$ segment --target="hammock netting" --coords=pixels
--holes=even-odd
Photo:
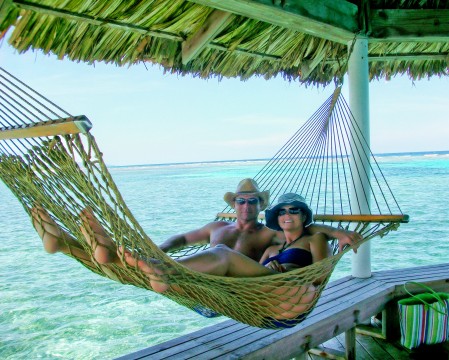
[[[289,327],[299,323],[313,308],[338,261],[351,247],[309,267],[269,276],[237,278],[208,275],[191,270],[179,264],[176,259],[203,250],[201,246],[190,247],[175,253],[166,254],[154,244],[135,219],[123,200],[102,158],[102,154],[89,130],[91,125],[88,119],[83,116],[74,117],[36,92],[4,70],[0,68],[0,177],[21,203],[28,214],[37,206],[46,210],[61,229],[77,241],[70,244],[70,256],[75,258],[91,271],[119,282],[153,290],[146,275],[134,266],[103,265],[94,261],[92,248],[87,242],[81,231],[83,224],[79,213],[89,207],[117,246],[123,246],[138,257],[157,260],[157,270],[163,274],[160,279],[170,287],[163,295],[180,304],[194,310],[207,309],[253,326],[266,328]],[[285,192],[295,192],[303,195],[311,206],[317,222],[325,222],[334,226],[359,231],[366,241],[378,235],[382,236],[408,219],[402,214],[396,201],[339,91],[336,91],[264,167],[254,178],[263,190],[270,190],[272,201]],[[226,208],[216,218],[235,219],[232,209]]]

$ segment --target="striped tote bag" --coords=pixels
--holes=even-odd
[[[423,284],[414,282],[408,282],[408,284],[414,284],[424,288],[428,291],[427,292],[415,295],[409,292],[405,284],[404,286],[405,290],[411,297],[403,299],[398,301],[399,316],[401,335],[401,345],[409,349],[415,348],[423,344],[435,344],[447,341],[449,338],[449,294],[435,291]]]

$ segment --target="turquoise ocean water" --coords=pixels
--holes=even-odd
[[[4,185],[0,183],[0,359],[110,359],[219,322],[226,319],[206,319],[154,293],[129,286],[122,285],[95,275],[73,260],[60,254],[49,255],[44,252],[39,239],[19,203]],[[198,227],[212,220],[215,214],[225,207],[222,197],[225,191],[233,191],[241,178],[254,176],[265,161],[237,161],[228,162],[118,167],[111,168],[111,172],[129,207],[154,242],[159,243],[171,235]],[[410,224],[403,224],[397,232],[390,233],[386,238],[372,240],[372,271],[448,262],[449,255],[449,152],[419,153],[378,155],[377,159],[404,213],[410,214]],[[346,254],[338,266],[332,278],[337,278],[350,274],[350,254]]]

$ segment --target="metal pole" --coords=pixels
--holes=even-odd
[[[368,57],[368,39],[361,37],[347,45],[349,50],[353,47],[350,56],[348,66],[349,94],[349,104],[356,121],[369,145],[370,134],[369,123],[369,80]],[[357,254],[353,254],[352,259],[352,276],[360,278],[367,278],[371,276],[371,253],[370,242],[366,242],[358,250]],[[369,183],[370,179],[365,176],[362,176],[354,181],[354,190],[363,194],[362,188],[369,189]],[[365,202],[364,198],[361,202],[359,197],[360,208],[355,209],[361,214],[369,213],[370,206],[369,199]],[[352,201],[353,204],[357,204],[357,201]],[[369,162],[369,159],[359,161],[365,161]],[[369,164],[358,164],[364,166]]]

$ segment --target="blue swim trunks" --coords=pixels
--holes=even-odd
[[[307,314],[302,314],[298,316],[298,317],[290,319],[283,319],[283,320],[272,318],[266,318],[264,324],[267,328],[272,328],[270,329],[277,328],[291,328],[297,325],[303,321],[307,316]]]
[[[302,314],[297,317],[290,319],[284,319],[266,318],[264,322],[264,328],[274,329],[277,328],[292,328],[300,323],[306,318],[307,314]],[[191,309],[203,316],[207,318],[213,318],[218,317],[223,315],[202,305],[197,305]]]
[[[213,318],[221,316],[221,314],[216,312],[213,310],[205,307],[201,305],[197,305],[191,309],[193,310],[199,314],[207,318]]]

